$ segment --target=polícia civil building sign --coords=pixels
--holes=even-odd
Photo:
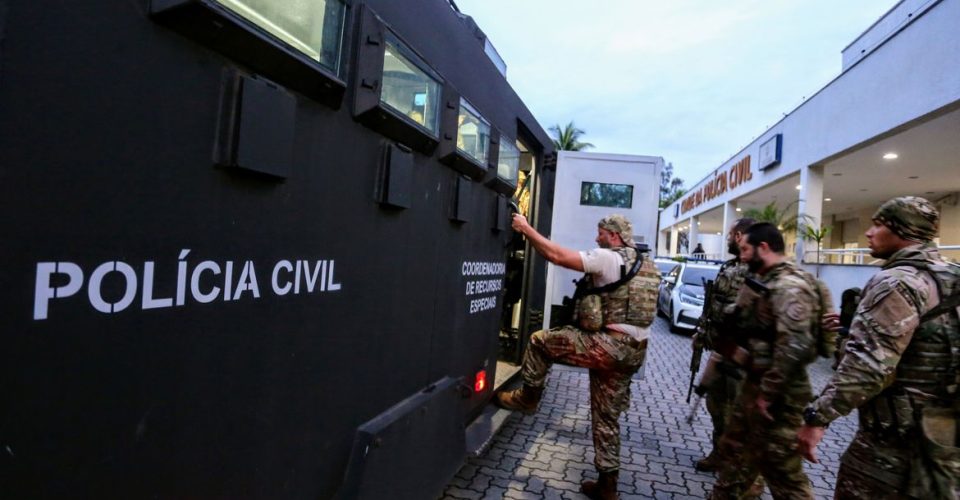
[[[728,169],[715,171],[713,178],[708,180],[682,200],[680,212],[685,213],[699,206],[703,203],[738,187],[752,179],[751,164],[751,156],[747,155]]]

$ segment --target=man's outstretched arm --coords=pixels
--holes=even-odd
[[[512,226],[514,230],[521,233],[530,241],[532,246],[551,263],[576,271],[583,272],[584,270],[583,262],[579,252],[564,247],[549,240],[534,229],[523,215],[518,214],[514,214],[512,222]]]

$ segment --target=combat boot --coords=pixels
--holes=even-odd
[[[534,387],[524,384],[522,387],[511,391],[501,391],[496,394],[495,399],[498,406],[507,409],[521,412],[528,415],[535,413],[543,392],[543,388]]]
[[[722,461],[719,454],[716,450],[712,450],[708,456],[696,462],[695,469],[702,472],[713,472],[719,470]]]
[[[595,500],[619,500],[617,488],[618,484],[618,471],[612,471],[610,472],[600,472],[598,481],[588,480],[581,483],[581,492],[585,494],[588,498]]]

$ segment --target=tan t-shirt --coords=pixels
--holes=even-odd
[[[622,257],[616,252],[609,249],[597,248],[592,250],[579,252],[585,272],[592,275],[594,285],[598,287],[615,282],[621,278],[620,271],[624,263]],[[649,337],[649,329],[627,324],[607,324],[606,328],[628,334],[640,341]]]

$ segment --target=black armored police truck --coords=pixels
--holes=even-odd
[[[540,327],[545,266],[510,229],[511,211],[520,210],[534,222],[549,221],[555,164],[552,142],[504,78],[506,68],[482,31],[449,0],[0,0],[0,200],[2,223],[0,310],[0,498],[434,498],[462,464],[474,425],[487,410],[500,361],[517,364],[531,329]]]

